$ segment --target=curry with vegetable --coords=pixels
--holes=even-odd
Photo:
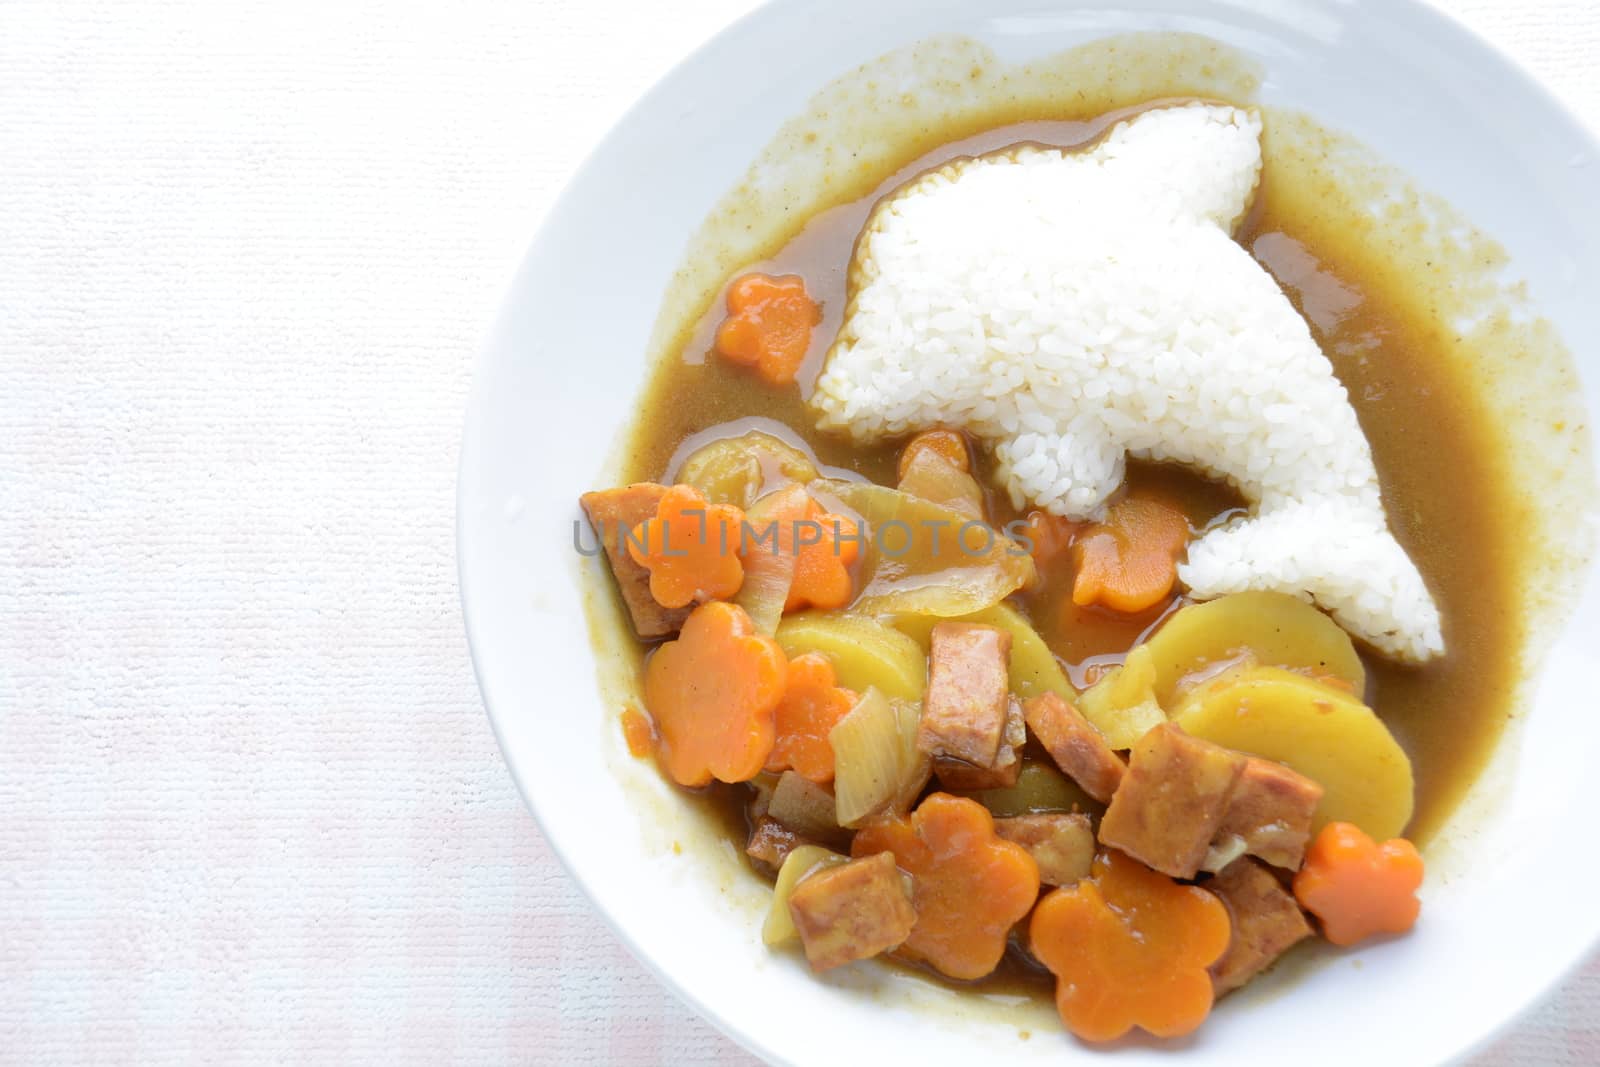
[[[1082,127],[1041,123],[997,129],[913,161],[866,200],[821,216],[768,259],[741,272],[646,390],[622,485],[588,492],[581,501],[638,639],[641,701],[621,713],[629,749],[723,813],[754,870],[774,883],[763,940],[820,972],[881,956],[962,985],[1021,980],[1052,992],[1065,1027],[1085,1042],[1191,1033],[1222,998],[1310,938],[1342,946],[1407,932],[1418,918],[1424,844],[1468,785],[1502,724],[1518,638],[1507,557],[1514,533],[1496,512],[1493,449],[1468,416],[1472,386],[1430,355],[1426,333],[1340,243],[1338,219],[1283,215],[1248,112],[1205,103],[1163,102]],[[1158,216],[1171,181],[1170,246],[1204,272],[1233,271],[1253,302],[1224,315],[1213,302],[1168,324],[1098,260],[1063,260],[1054,240],[1001,242],[1010,210],[986,182],[1038,215],[1037,228],[1091,227],[1057,205],[1066,191],[1110,217],[1124,206],[1115,187],[1144,180]],[[1241,193],[1185,156],[1194,180],[1149,168],[1173,130],[1195,122],[1252,176]],[[1259,383],[1207,347],[1220,327],[1219,353],[1286,335],[1308,354]],[[1354,410],[1348,422],[1250,398],[1300,381]],[[1115,485],[1087,494],[1091,425],[1122,434]],[[1369,494],[1354,474],[1322,498],[1273,487],[1315,484],[1319,463],[1375,470]],[[1192,221],[1184,205],[1210,182],[1245,205]],[[929,279],[918,245],[969,258],[954,282]],[[1292,415],[1332,456],[1306,450],[1275,428]],[[1303,520],[1352,521],[1370,551]],[[1345,574],[1355,564],[1400,576],[1373,591]],[[1211,544],[1237,551],[1214,566],[1201,560]],[[1161,292],[1200,283],[1163,275]]]

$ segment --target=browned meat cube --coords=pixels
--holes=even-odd
[[[1313,932],[1294,898],[1265,866],[1248,858],[1240,858],[1203,886],[1219,897],[1228,907],[1232,921],[1232,937],[1227,952],[1211,969],[1215,989],[1219,994],[1240,987],[1271,964],[1288,949]]]
[[[929,679],[917,737],[918,748],[932,756],[950,756],[986,770],[995,768],[1004,739],[1009,701],[1008,670],[1011,639],[1009,633],[990,626],[942,621],[931,630]]]
[[[898,947],[910,933],[916,919],[909,890],[896,866],[894,853],[884,852],[818,871],[803,879],[790,895],[788,908],[813,971],[823,971]]]
[[[946,756],[935,757],[932,762],[933,771],[939,777],[941,786],[947,789],[959,791],[973,791],[1013,787],[1017,784],[1022,766],[1021,752],[1026,742],[1026,728],[1020,703],[1009,697],[1002,743],[994,768],[982,768],[958,759]]]
[[[1301,865],[1309,839],[1312,820],[1323,793],[1318,783],[1278,763],[1257,757],[1247,757],[1246,765],[1232,795],[1218,830],[1219,840],[1235,834],[1244,840],[1246,852],[1278,867],[1295,870]]]
[[[1089,795],[1103,803],[1108,803],[1122,781],[1126,766],[1095,727],[1072,705],[1054,693],[1046,693],[1027,701],[1024,710],[1026,722],[1062,771],[1077,782]]]
[[[1099,839],[1162,873],[1178,878],[1192,878],[1200,869],[1246,761],[1244,755],[1188,735],[1171,722],[1150,729],[1133,747],[1127,771],[1100,823]]]
[[[1023,846],[1034,858],[1039,868],[1041,883],[1057,886],[1072,886],[1089,875],[1096,850],[1095,836],[1089,816],[1078,813],[1052,813],[1027,815],[995,819],[995,829],[998,836]]]
[[[811,840],[787,827],[776,819],[763,815],[757,819],[749,837],[746,852],[751,859],[769,868],[775,874],[789,853],[801,845],[814,844]]]
[[[665,487],[654,483],[636,483],[626,487],[589,492],[582,495],[580,502],[602,545],[638,637],[649,639],[667,636],[678,631],[692,609],[688,606],[674,609],[664,607],[655,600],[650,591],[648,570],[633,560],[627,550],[625,537],[654,516]]]

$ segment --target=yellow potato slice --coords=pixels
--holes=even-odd
[[[1084,692],[1078,703],[1079,710],[1100,732],[1113,749],[1128,750],[1149,730],[1165,721],[1167,717],[1154,694],[1157,674],[1148,644],[1131,650],[1122,665],[1115,667]]]
[[[1411,816],[1415,796],[1411,763],[1389,730],[1369,707],[1350,695],[1296,673],[1276,667],[1245,667],[1233,669],[1187,694],[1173,711],[1171,719],[1192,735],[1238,751],[1279,762],[1320,783],[1326,791],[1314,819],[1313,833],[1330,821],[1351,822],[1379,841],[1401,835]]]
[[[1349,682],[1358,700],[1364,694],[1365,671],[1348,635],[1320,610],[1287,594],[1267,592],[1243,592],[1184,607],[1169,618],[1146,643],[1155,665],[1154,693],[1159,703],[1170,711],[1183,679],[1211,665],[1250,652],[1262,664],[1327,675]]]
[[[839,684],[861,694],[874,687],[891,700],[921,701],[926,684],[926,653],[917,642],[900,631],[870,617],[833,612],[804,612],[784,617],[777,628],[776,640],[790,659],[807,652],[823,653],[833,664]]]

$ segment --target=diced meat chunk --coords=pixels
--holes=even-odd
[[[1170,722],[1151,729],[1135,744],[1126,773],[1102,819],[1099,832],[1101,841],[1174,878],[1194,878],[1205,858],[1246,761],[1244,755],[1189,735]]]
[[[1026,723],[1062,771],[1075,781],[1093,798],[1103,803],[1109,802],[1123,779],[1126,766],[1100,733],[1075,707],[1054,693],[1044,693],[1028,701],[1024,707]]]
[[[939,777],[941,786],[949,790],[968,791],[1008,788],[1017,785],[1022,765],[1021,753],[1026,741],[1026,728],[1020,703],[1011,697],[1008,702],[1003,740],[993,768],[983,768],[949,756],[936,756],[932,762],[933,771]]]
[[[1079,813],[1047,813],[995,819],[995,830],[999,837],[1023,846],[1034,858],[1038,866],[1042,883],[1055,886],[1071,886],[1089,875],[1096,850],[1095,836],[1089,816]]]
[[[1232,936],[1228,950],[1211,968],[1215,989],[1220,994],[1241,986],[1270,965],[1292,946],[1313,933],[1295,899],[1266,867],[1249,858],[1240,858],[1203,885],[1227,905],[1232,919]]]
[[[667,608],[657,602],[651,593],[649,571],[631,558],[627,550],[626,537],[654,516],[667,487],[653,483],[636,483],[626,487],[588,492],[580,496],[580,502],[601,543],[636,632],[640,638],[650,639],[668,636],[680,629],[693,607]]]
[[[790,913],[812,969],[820,972],[898,947],[910,933],[916,918],[909,889],[896,865],[894,853],[884,852],[818,871],[802,880],[789,897]]]
[[[790,853],[797,847],[815,843],[803,835],[792,830],[776,819],[763,815],[757,819],[748,839],[746,854],[753,860],[776,872]]]
[[[1324,789],[1313,780],[1281,764],[1257,757],[1247,757],[1245,768],[1234,790],[1218,830],[1219,839],[1235,835],[1243,839],[1246,852],[1278,867],[1295,870],[1302,862],[1310,838],[1312,821]]]
[[[932,628],[929,677],[917,738],[919,748],[933,757],[948,756],[985,769],[993,769],[998,762],[1006,728],[1009,702],[1008,673],[1011,638],[1009,633],[990,626],[943,621]]]

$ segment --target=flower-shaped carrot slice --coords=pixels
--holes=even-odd
[[[784,607],[785,612],[807,607],[830,609],[842,607],[850,601],[854,589],[849,569],[860,552],[860,524],[850,517],[828,513],[814,501],[810,501],[805,522],[799,524],[796,537],[797,549],[795,573]]]
[[[664,607],[676,608],[699,602],[730,597],[739,591],[745,573],[739,554],[743,512],[729,505],[711,505],[699,491],[688,485],[673,485],[662,496],[655,515],[625,537],[631,558],[649,571],[650,594]]]
[[[699,788],[714,778],[727,782],[749,781],[761,771],[774,745],[776,709],[785,689],[787,659],[774,640],[756,632],[747,614],[738,606],[718,601],[699,606],[687,619],[678,638],[659,647],[645,664],[644,701],[658,728],[660,759],[669,776],[682,785]]]
[[[1032,510],[1026,517],[1026,533],[1031,545],[1030,551],[1037,566],[1043,568],[1067,553],[1082,524],[1070,519],[1040,510]]]
[[[1378,845],[1364,831],[1349,823],[1331,822],[1322,829],[1308,850],[1303,867],[1294,877],[1293,890],[1301,905],[1320,919],[1324,937],[1334,944],[1347,947],[1375,934],[1400,934],[1412,929],[1421,907],[1415,894],[1424,876],[1423,862],[1412,842],[1395,838]]]
[[[833,665],[820,653],[805,653],[789,661],[785,691],[776,711],[776,739],[765,769],[775,774],[790,768],[810,781],[825,785],[834,778],[834,755],[829,736],[831,730],[852,708],[858,699],[856,692],[837,686]]]
[[[1223,902],[1198,887],[1182,885],[1113,850],[1096,857],[1091,878],[1048,894],[1035,908],[1028,933],[1032,952],[1057,978],[1056,1005],[1067,1028],[1084,1041],[1112,1041],[1136,1026],[1162,1038],[1190,1033],[1205,1020],[1213,1004],[1213,985],[1208,969],[1228,948],[1232,928]]]
[[[1176,565],[1189,539],[1189,522],[1183,513],[1155,499],[1127,497],[1110,504],[1104,519],[1081,530],[1072,545],[1077,569],[1073,590],[1073,601],[1081,607],[1096,603],[1130,615],[1151,608],[1168,597],[1176,581]]]
[[[935,429],[919,433],[908,442],[899,457],[897,471],[899,479],[904,479],[909,469],[919,453],[923,451],[932,451],[942,456],[964,472],[970,472],[971,466],[970,452],[965,437],[957,431],[942,429]]]
[[[935,792],[908,817],[889,817],[865,824],[852,843],[852,855],[860,857],[886,851],[895,853],[897,865],[912,876],[916,924],[900,951],[911,958],[923,960],[950,977],[971,981],[993,972],[1003,955],[1011,927],[1025,916],[1037,898],[1040,884],[1037,864],[1025,848],[997,837],[989,810],[972,800]]]
[[[812,330],[821,320],[821,307],[807,294],[803,280],[794,274],[777,277],[753,272],[737,279],[728,289],[726,301],[729,314],[715,334],[715,348],[722,357],[734,363],[752,367],[761,378],[773,385],[792,384],[809,348]]]

